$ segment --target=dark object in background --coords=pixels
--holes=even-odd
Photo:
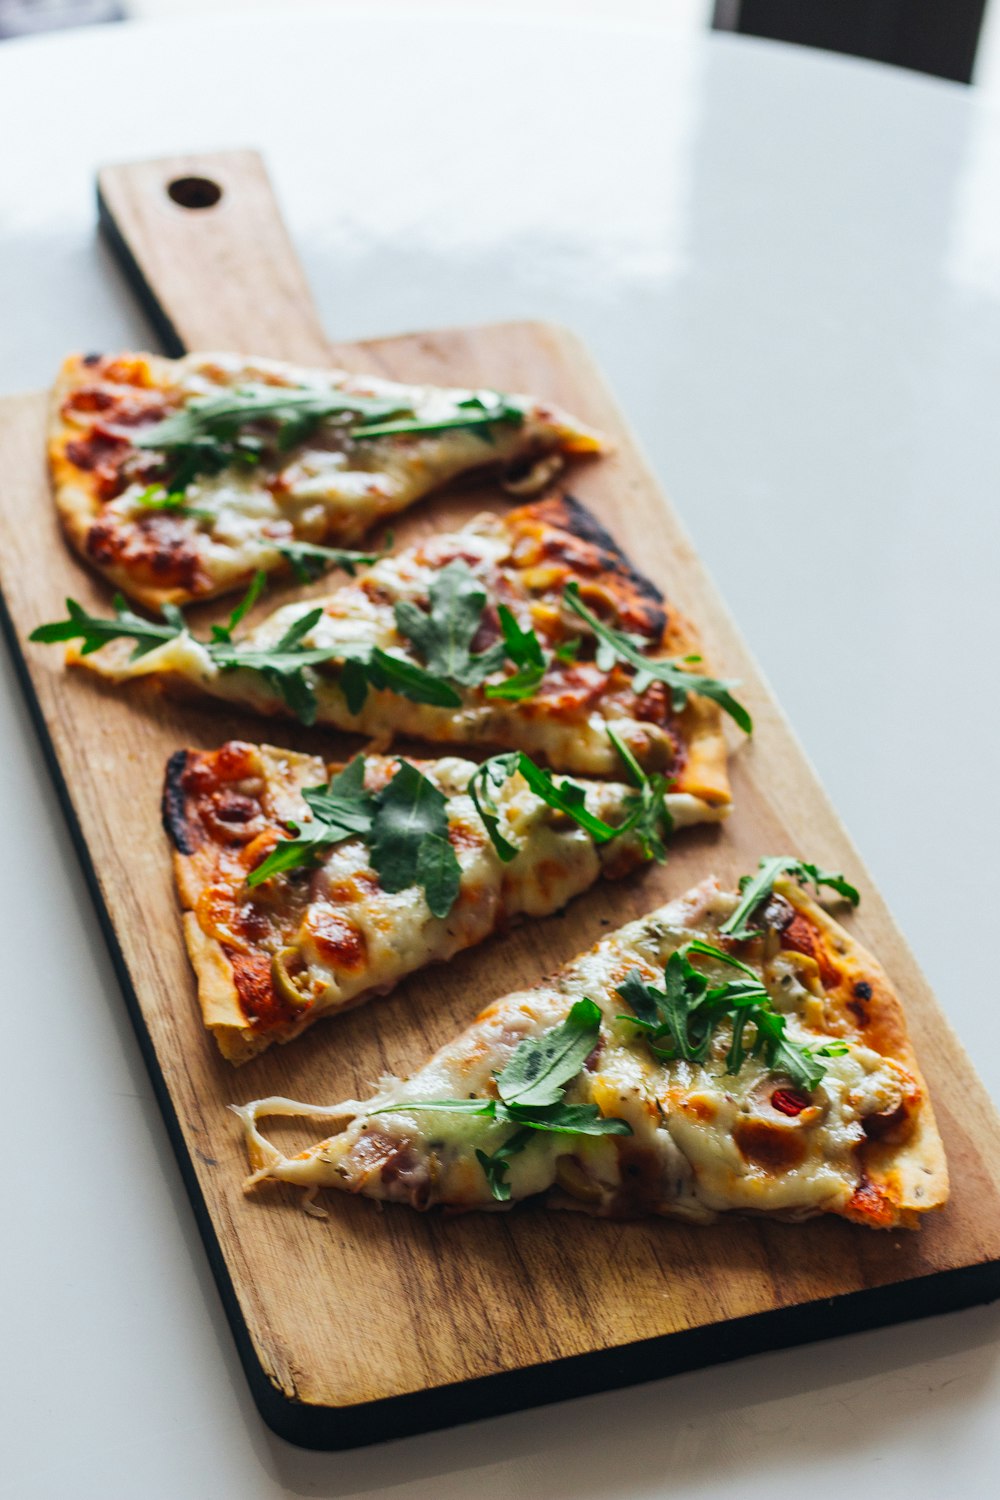
[[[714,28],[808,45],[888,63],[965,83],[970,83],[986,0],[716,0],[713,22]]]
[[[78,26],[124,20],[123,8],[111,0],[0,0],[0,40]]]

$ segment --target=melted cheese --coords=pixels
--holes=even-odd
[[[419,546],[379,560],[356,582],[345,584],[324,600],[299,600],[279,608],[249,632],[244,644],[256,648],[272,646],[301,618],[321,604],[324,611],[301,644],[331,650],[331,662],[312,674],[318,703],[317,722],[372,736],[407,735],[447,744],[485,744],[523,749],[559,768],[585,775],[614,775],[621,764],[608,735],[609,725],[643,760],[646,746],[665,731],[632,716],[621,704],[603,694],[589,707],[564,712],[532,701],[514,702],[486,698],[479,688],[463,689],[461,707],[442,708],[416,703],[389,691],[370,691],[359,714],[350,714],[338,680],[337,654],[376,647],[415,662],[410,642],[395,628],[394,604],[398,601],[426,602],[430,583],[446,562],[460,555],[490,595],[504,599],[526,629],[538,624],[511,550],[511,537],[500,518],[485,513],[459,532],[439,534]],[[187,634],[133,660],[129,642],[117,642],[79,660],[83,666],[119,681],[146,675],[180,677],[208,695],[270,715],[287,712],[278,692],[260,675],[246,670],[219,670],[206,650]],[[729,802],[680,793],[669,798],[670,811],[679,825],[720,820],[729,812]]]
[[[499,926],[519,915],[543,916],[559,909],[601,876],[601,858],[590,836],[537,797],[518,775],[507,779],[495,795],[501,834],[520,851],[508,864],[502,863],[488,838],[466,788],[477,767],[470,761],[450,757],[420,764],[424,774],[448,798],[445,810],[461,873],[459,895],[447,917],[434,917],[421,886],[411,886],[393,894],[383,889],[372,869],[369,849],[361,839],[345,840],[328,851],[310,881],[309,898],[295,936],[284,939],[285,965],[295,970],[295,987],[310,1003],[292,1034],[322,1015],[391,988],[405,975],[481,942]],[[624,821],[629,789],[609,782],[586,787],[586,806],[612,825]],[[639,859],[638,851],[621,840],[614,859]]]
[[[293,538],[318,543],[351,544],[372,527],[465,472],[486,465],[509,465],[521,457],[561,450],[598,451],[603,445],[599,436],[564,414],[522,395],[504,398],[523,413],[522,423],[496,423],[487,439],[469,428],[350,442],[331,424],[321,424],[282,465],[201,476],[185,489],[185,503],[205,515],[183,520],[202,568],[216,590],[235,586],[259,569],[268,571],[285,566],[278,543]],[[220,354],[193,354],[175,362],[156,361],[181,403],[249,384],[347,393],[389,399],[412,411],[421,421],[446,421],[461,415],[461,404],[476,393],[465,389],[403,384],[331,370],[302,369],[282,362]],[[137,503],[147,484],[137,482],[108,504],[104,512],[130,522],[150,513]]]
[[[845,1205],[858,1184],[864,1118],[897,1108],[912,1080],[900,1065],[852,1042],[844,1054],[825,1058],[826,1074],[800,1115],[789,1118],[770,1103],[781,1082],[760,1060],[748,1059],[735,1077],[726,1072],[727,1028],[721,1027],[705,1064],[657,1061],[634,1026],[618,1018],[624,1007],[615,990],[632,966],[655,982],[671,952],[696,935],[709,941],[737,900],[710,882],[609,937],[546,985],[507,997],[486,1011],[469,1029],[408,1079],[384,1078],[374,1098],[321,1112],[338,1119],[342,1130],[294,1160],[281,1157],[256,1129],[259,1115],[296,1110],[289,1101],[262,1100],[241,1109],[256,1173],[310,1186],[332,1186],[426,1206],[430,1202],[495,1207],[475,1151],[493,1152],[511,1133],[511,1127],[467,1114],[422,1111],[407,1106],[422,1100],[490,1096],[492,1076],[504,1066],[520,1039],[550,1031],[584,994],[599,1003],[603,1014],[600,1048],[592,1065],[582,1071],[565,1096],[569,1102],[595,1102],[603,1114],[628,1120],[632,1137],[575,1137],[537,1132],[524,1150],[510,1159],[511,1202],[564,1185],[572,1197],[561,1205],[611,1213],[621,1192],[630,1190],[624,1164],[641,1163],[649,1210],[706,1222],[724,1210],[763,1211],[798,1218]],[[778,963],[761,975],[785,1015],[790,1039],[816,1047],[829,1039],[803,1022],[814,996]],[[391,1159],[392,1171],[382,1176],[380,1167]]]

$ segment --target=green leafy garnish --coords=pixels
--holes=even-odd
[[[512,861],[520,850],[500,833],[500,813],[495,796],[507,779],[520,772],[532,791],[549,806],[571,818],[600,845],[631,832],[637,838],[644,859],[666,860],[664,836],[672,830],[673,822],[666,800],[670,782],[660,774],[648,777],[619,737],[609,728],[609,736],[622,757],[638,791],[625,800],[626,818],[621,825],[614,827],[587,810],[585,789],[564,776],[557,782],[550,771],[537,765],[525,752],[515,751],[494,756],[480,765],[469,782],[468,791],[497,854],[504,863]]]
[[[372,860],[383,888],[391,895],[417,883],[423,886],[430,908],[436,917],[446,916],[457,898],[461,874],[459,863],[448,838],[447,797],[409,762],[401,761],[397,772],[377,797],[370,842]]]
[[[155,623],[137,615],[130,609],[123,595],[117,594],[113,598],[114,619],[107,619],[89,615],[78,602],[70,598],[66,600],[67,620],[40,625],[29,635],[31,641],[49,644],[78,639],[82,641],[81,655],[91,654],[113,640],[123,637],[134,640],[136,644],[130,659],[136,660],[166,642],[175,639],[180,632],[175,622]]]
[[[505,1174],[510,1159],[528,1145],[533,1130],[571,1135],[631,1135],[631,1127],[623,1119],[604,1117],[594,1104],[565,1103],[565,1091],[581,1071],[600,1036],[601,1009],[591,1000],[584,998],[574,1004],[565,1020],[540,1037],[521,1040],[504,1068],[494,1075],[498,1099],[402,1101],[372,1112],[378,1114],[428,1110],[467,1114],[518,1127],[491,1155],[477,1149],[476,1154],[495,1199],[508,1202],[511,1190]]]
[[[494,794],[508,777],[520,772],[533,792],[551,807],[566,814],[592,837],[597,844],[607,843],[623,831],[608,824],[587,809],[585,789],[566,778],[556,782],[551,772],[538,766],[526,753],[514,751],[493,757],[480,765],[469,782],[468,790],[498,855],[503,862],[509,863],[520,851],[499,833],[499,813]]]
[[[252,609],[267,588],[267,576],[263,570],[258,570],[255,574],[247,591],[231,612],[227,622],[224,626],[213,625],[211,631],[213,642],[231,644],[233,640],[233,632]]]
[[[258,573],[243,600],[235,607],[226,625],[214,625],[208,642],[191,636],[220,671],[243,670],[259,674],[278,694],[292,713],[307,725],[314,723],[318,709],[314,679],[308,669],[329,663],[342,663],[338,680],[351,713],[359,713],[370,687],[390,691],[420,703],[456,708],[462,702],[454,688],[419,666],[378,647],[346,648],[341,645],[306,647],[303,640],[324,616],[322,606],[314,606],[299,617],[274,645],[262,646],[234,639],[233,632],[259,597],[266,584],[265,574]],[[44,643],[83,639],[81,654],[88,654],[119,637],[136,641],[132,661],[188,632],[181,611],[172,605],[163,606],[163,623],[152,622],[131,612],[121,594],[114,599],[115,615],[111,620],[89,615],[74,599],[66,600],[68,619],[37,627],[29,639]]]
[[[303,583],[311,582],[330,568],[340,568],[353,578],[358,567],[371,565],[387,554],[392,544],[391,534],[386,537],[382,551],[376,552],[365,552],[332,547],[291,539],[276,540],[274,544],[281,555],[290,565],[298,582]]]
[[[279,842],[263,862],[249,873],[245,883],[252,888],[279,873],[295,868],[315,866],[321,852],[342,840],[358,836],[365,837],[370,833],[374,810],[374,798],[364,790],[365,760],[359,755],[341,772],[332,777],[328,785],[304,788],[303,795],[312,815],[309,820],[287,824],[295,836]]]
[[[470,429],[488,443],[493,443],[492,426],[498,423],[521,425],[524,420],[524,411],[499,392],[483,390],[457,403],[460,415],[438,419],[404,418],[400,420],[359,424],[351,429],[350,436],[354,441],[401,435],[427,434],[456,429]]]
[[[266,446],[264,438],[250,429],[263,425],[269,442],[279,454],[305,439],[321,422],[339,418],[348,433],[353,423],[381,421],[412,409],[399,400],[357,396],[335,391],[249,384],[212,395],[197,396],[159,422],[135,434],[134,446],[164,453],[173,471],[172,489],[182,491],[198,474],[216,474],[226,467],[258,463]]]
[[[533,696],[546,672],[548,664],[545,653],[534,630],[523,630],[510,610],[505,604],[499,604],[498,612],[503,638],[504,655],[519,669],[499,683],[485,685],[485,697],[515,701],[523,700]]]
[[[747,925],[749,917],[771,893],[776,879],[783,874],[792,874],[802,883],[812,882],[817,891],[823,886],[833,889],[855,907],[860,903],[859,891],[839,873],[822,870],[814,864],[804,862],[790,856],[762,858],[756,875],[742,877],[739,883],[742,899],[729,918],[719,928],[720,934],[738,940],[748,939],[756,935],[756,930]]]
[[[643,653],[650,643],[642,637],[618,630],[604,623],[583,604],[577,583],[569,583],[562,596],[569,608],[588,624],[598,640],[597,664],[603,670],[609,670],[616,660],[634,669],[633,690],[639,695],[654,681],[662,682],[669,688],[674,712],[682,711],[689,695],[693,693],[713,700],[748,734],[752,733],[752,721],[748,711],[733,697],[731,689],[737,684],[690,672],[684,664],[672,659],[654,659]],[[693,657],[684,659],[690,663],[699,659]]]
[[[247,670],[258,673],[283,700],[292,713],[305,725],[315,723],[318,707],[313,681],[305,675],[305,669],[326,663],[337,654],[329,648],[319,647],[307,648],[301,643],[322,617],[322,608],[318,606],[296,620],[274,645],[263,648],[232,641],[227,634],[225,639],[216,638],[206,649],[220,670]]]
[[[748,1056],[763,1056],[770,1071],[788,1076],[795,1086],[807,1091],[815,1089],[827,1071],[817,1059],[847,1050],[845,1045],[834,1042],[815,1050],[788,1037],[785,1017],[773,1009],[771,998],[758,975],[739,960],[702,940],[694,940],[670,955],[664,970],[664,990],[660,990],[644,981],[638,969],[631,969],[617,992],[634,1013],[617,1017],[641,1029],[654,1056],[665,1063],[680,1059],[703,1064],[710,1052],[717,1028],[725,1022],[731,1023],[732,1035],[726,1059],[726,1073],[737,1075]],[[689,955],[700,955],[736,971],[742,976],[713,986],[707,976],[691,964]],[[752,1041],[747,1041],[747,1028],[752,1030]]]
[[[429,587],[429,610],[424,610],[410,600],[397,600],[393,609],[398,631],[410,641],[430,672],[446,680],[466,686],[479,685],[487,675],[501,667],[504,657],[504,646],[499,641],[482,653],[473,654],[471,647],[481,623],[487,597],[485,589],[464,562],[455,560],[437,574]]]
[[[524,419],[523,411],[497,392],[479,392],[459,403],[459,411],[453,418],[422,420],[404,398],[353,395],[340,391],[251,384],[192,399],[159,422],[135,434],[135,446],[163,453],[172,470],[172,489],[182,491],[199,474],[214,474],[229,466],[255,465],[269,450],[281,455],[308,437],[320,423],[333,423],[348,441],[441,431],[453,428],[474,428],[490,442],[490,427],[496,423],[521,423]]]
[[[468,783],[468,791],[495,850],[502,862],[509,863],[516,857],[520,850],[500,833],[500,815],[495,796],[506,781],[519,769],[522,752],[509,752],[491,758],[481,764]]]
[[[666,862],[667,856],[664,834],[669,835],[673,829],[673,819],[666,801],[671,781],[660,773],[646,774],[632,753],[609,724],[607,731],[609,738],[625,764],[629,774],[637,788],[637,793],[626,805],[631,809],[618,833],[632,832],[638,840],[644,859],[654,859],[660,863]]]
[[[135,503],[143,509],[173,513],[183,517],[207,521],[215,521],[215,516],[212,511],[189,505],[182,493],[167,491],[163,485],[154,484],[149,486],[139,495],[135,497]]]
[[[373,866],[383,889],[391,895],[414,885],[423,889],[432,914],[443,919],[451,910],[460,890],[461,868],[448,837],[447,798],[409,762],[401,760],[395,775],[378,793],[365,791],[365,757],[360,754],[325,786],[306,788],[303,793],[312,818],[285,825],[293,836],[278,843],[268,856],[248,875],[246,883],[251,888],[281,872],[315,865],[321,852],[346,839],[360,837],[368,845]]]

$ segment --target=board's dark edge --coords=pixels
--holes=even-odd
[[[343,1450],[650,1380],[770,1350],[954,1310],[1000,1298],[1000,1261],[991,1261],[809,1303],[466,1381],[344,1408],[314,1406],[291,1399],[272,1382],[259,1361],[235,1291],[109,911],[104,902],[92,860],[7,603],[0,590],[0,622],[93,901],[250,1389],[261,1417],[278,1436],[307,1449]]]
[[[176,328],[145,277],[115,219],[112,211],[105,199],[98,180],[96,194],[99,226],[112,252],[119,264],[139,302],[169,356],[178,357],[187,352]]]
[[[291,1399],[272,1382],[259,1361],[235,1291],[109,911],[103,901],[96,873],[5,597],[0,590],[0,622],[107,944],[255,1404],[264,1421],[279,1436],[306,1449],[343,1450],[629,1385],[770,1350],[954,1310],[1000,1298],[1000,1261],[991,1261],[648,1340],[345,1408],[314,1406]]]

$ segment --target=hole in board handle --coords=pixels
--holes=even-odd
[[[215,206],[223,196],[222,188],[214,181],[204,177],[188,176],[172,180],[167,187],[167,193],[171,200],[183,208],[191,210],[201,210]]]

